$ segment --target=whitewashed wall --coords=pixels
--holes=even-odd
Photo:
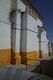
[[[16,53],[20,52],[20,30],[16,30]]]
[[[39,51],[39,38],[37,37],[38,33],[38,29],[37,26],[39,25],[41,28],[43,25],[43,23],[39,20],[37,24],[37,20],[33,18],[33,17],[28,14],[27,15],[27,30],[28,28],[27,33],[27,51],[36,51],[34,50]],[[48,41],[46,35],[46,31],[44,29],[41,35],[41,49],[44,53],[48,53]]]
[[[32,15],[27,14],[27,30],[28,28],[27,33],[27,51],[36,51],[34,50],[38,51],[39,49],[39,43],[37,42],[39,42],[37,37],[38,31],[37,24],[37,20],[31,16]]]
[[[17,12],[16,23],[16,27],[17,28],[13,29],[13,35],[12,33],[13,38],[12,36],[13,40],[12,38],[13,47],[13,51],[14,49],[16,53],[20,52],[20,38],[21,26],[21,13],[19,12]]]
[[[16,53],[19,52],[20,52],[20,38],[21,34],[20,36],[21,30],[21,13],[19,12],[17,12],[17,16],[16,29]]]
[[[20,46],[21,32],[21,28],[22,26],[22,29],[26,28],[24,29],[26,30],[22,30],[22,42],[21,40],[22,44],[22,51],[27,51],[25,50],[30,51],[37,50],[38,52],[39,48],[39,40],[37,36],[38,32],[38,30],[37,26],[39,25],[41,28],[43,25],[43,24],[41,20],[37,18],[37,20],[30,15],[26,13],[25,12],[24,17],[22,14],[23,17],[22,22],[23,22],[21,26],[21,22],[21,13],[19,12],[17,12],[17,16],[16,29],[16,50],[15,48],[16,52],[19,52],[20,50]],[[11,48],[11,26],[9,22],[9,18],[10,6],[10,0],[0,0],[0,29],[1,27],[0,32],[0,49],[7,48]],[[46,52],[44,53],[48,52],[48,45],[47,47],[48,41],[46,37],[46,32],[44,31],[41,36],[41,41],[43,41],[41,44],[42,48],[41,46],[42,51]],[[22,0],[18,0],[18,9],[22,11],[25,11],[26,7],[23,3],[23,2],[20,1]]]
[[[25,12],[21,14],[21,30],[22,28],[21,33],[21,34],[20,38],[21,36],[20,40],[21,38],[21,42],[20,45],[21,43],[20,49],[21,51],[26,52],[27,46],[27,12],[26,14]]]
[[[37,20],[31,16],[32,15],[27,14],[27,29],[29,29],[33,31],[38,32],[37,24]]]
[[[11,7],[13,10],[17,10],[22,12],[26,10],[26,7],[22,0],[12,0],[11,3]]]
[[[21,13],[19,12],[17,12],[17,17],[16,24],[17,26],[16,27],[17,29],[21,29]]]
[[[38,51],[39,49],[39,42],[37,38],[37,34],[30,31],[27,31],[27,51]]]
[[[11,29],[9,21],[9,17],[10,7],[10,0],[0,0],[0,49],[7,49],[11,48]]]
[[[1,21],[5,21],[5,22],[9,23],[9,18],[10,6],[10,0],[0,0],[0,19]]]
[[[0,49],[10,49],[11,47],[11,32],[10,25],[0,22]]]
[[[26,10],[26,7],[24,3],[20,0],[18,0],[18,5],[17,3],[18,7],[18,12],[20,10],[22,12]]]
[[[48,53],[48,40],[46,35],[47,35],[45,30],[43,30],[41,37],[41,45],[42,47],[41,48],[44,53]]]
[[[38,17],[37,19],[37,25],[41,27],[43,27],[43,23]]]

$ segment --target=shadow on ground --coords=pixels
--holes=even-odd
[[[40,61],[40,65],[37,66],[32,72],[36,73],[40,73],[53,78],[53,59],[51,60],[42,60]]]

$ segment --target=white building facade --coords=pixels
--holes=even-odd
[[[38,10],[35,10],[29,2],[30,1],[22,0],[1,0],[0,3],[0,65],[4,65],[12,63],[13,64],[27,63],[28,64],[35,64],[35,63],[34,59],[38,59],[40,57],[39,53],[40,54],[41,51],[41,56],[43,58],[48,57],[48,40],[46,35],[47,35],[46,31],[43,27],[42,16],[36,11]],[[40,29],[42,29],[41,35],[42,36],[38,37],[39,33],[38,27],[39,25]],[[10,14],[10,18],[12,19],[12,21],[10,20],[9,22],[9,16]],[[11,11],[11,15],[10,13]]]

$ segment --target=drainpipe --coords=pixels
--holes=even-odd
[[[10,18],[11,28],[11,64],[16,64],[15,51],[16,46],[15,48],[16,44],[16,10],[12,10],[10,13],[9,20]]]

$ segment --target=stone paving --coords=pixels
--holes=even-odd
[[[18,67],[14,65],[15,66],[10,65],[6,66],[8,67],[0,68],[0,80],[52,80],[52,79],[46,76],[42,75],[38,73],[35,73],[29,72],[25,70],[22,69],[24,68],[20,69],[21,67],[16,68]],[[22,64],[21,66],[23,67]],[[20,66],[20,65],[19,64],[19,66]],[[19,69],[18,70],[18,68],[19,68]]]

